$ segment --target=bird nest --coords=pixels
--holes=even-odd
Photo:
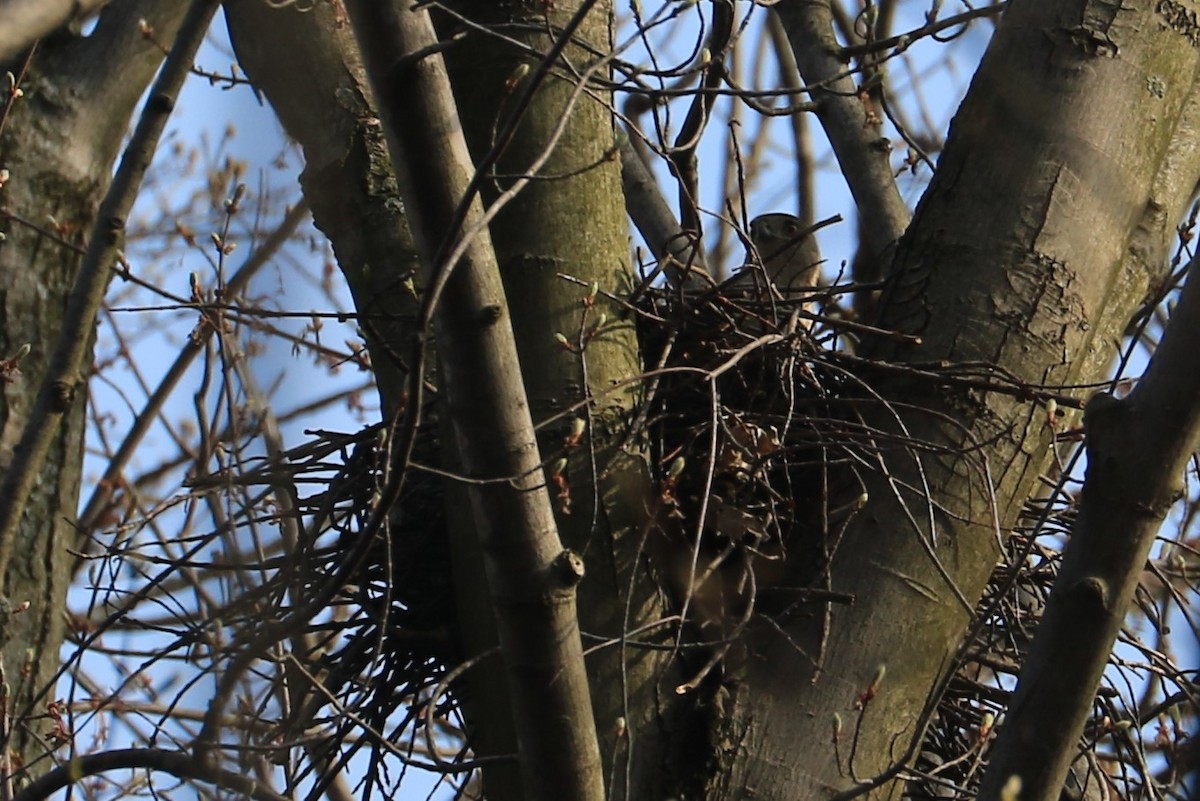
[[[776,586],[762,577],[794,569],[798,532],[809,529],[814,508],[830,504],[830,483],[812,479],[827,471],[845,433],[835,405],[852,385],[830,355],[840,336],[824,326],[814,331],[802,301],[714,289],[683,298],[667,289],[648,289],[635,306],[647,370],[645,403],[632,425],[632,435],[650,443],[665,501],[664,522],[650,550],[670,555],[656,566],[658,576],[673,583],[676,601],[691,608],[689,618],[714,624],[692,629],[692,636],[730,639],[714,629],[728,626],[734,606],[742,614],[750,597],[772,595]],[[459,652],[443,479],[429,472],[410,470],[383,535],[362,537],[387,479],[387,436],[378,425],[353,435],[317,432],[317,439],[288,455],[294,476],[336,469],[324,492],[307,499],[302,514],[329,522],[324,546],[302,556],[304,595],[316,596],[337,585],[337,594],[309,626],[318,648],[298,658],[322,677],[326,692],[307,709],[310,722],[326,726],[330,777],[363,746],[382,759],[402,732],[453,725],[460,686],[440,687],[464,656]],[[419,430],[414,461],[428,466],[442,461],[435,424]],[[699,552],[698,573],[685,574],[676,557]],[[781,601],[761,600],[759,609],[794,603],[794,594]],[[694,585],[690,599],[680,594],[686,582]],[[443,732],[430,730],[430,736],[444,743]],[[363,724],[378,737],[362,737]]]
[[[811,297],[786,298],[744,286],[685,293],[671,287],[645,288],[632,304],[646,368],[644,403],[630,424],[632,436],[649,443],[662,503],[647,555],[694,642],[713,644],[687,690],[720,673],[732,645],[755,618],[777,618],[804,604],[850,602],[829,589],[830,541],[861,506],[863,485],[856,472],[879,453],[876,440],[858,415],[864,401],[881,403],[851,366],[854,324],[813,313]],[[328,777],[366,746],[376,760],[385,759],[405,732],[426,731],[429,758],[445,769],[463,754],[439,756],[434,742],[453,729],[460,688],[443,686],[460,663],[443,480],[432,472],[410,471],[383,536],[360,536],[387,480],[385,437],[377,426],[354,435],[323,434],[303,452],[314,470],[341,459],[326,492],[309,500],[304,513],[330,521],[337,537],[309,555],[304,583],[314,594],[335,583],[339,588],[330,613],[310,624],[319,643],[337,643],[309,656],[328,690],[310,711],[327,710]],[[992,609],[972,657],[976,673],[960,671],[935,716],[915,774],[931,792],[971,786],[970,756],[996,705],[995,666],[1020,662],[1023,632],[1040,612],[1019,606],[1019,597],[1042,594],[1051,571],[1000,567],[984,607]],[[433,424],[418,433],[415,461],[437,466],[441,453]]]
[[[724,611],[711,615],[699,609],[701,618],[722,619],[787,578],[789,584],[811,582],[823,567],[810,536],[816,516],[861,494],[830,486],[829,466],[843,461],[848,442],[843,400],[856,391],[850,374],[836,363],[836,349],[845,341],[839,331],[816,324],[809,297],[782,298],[765,289],[757,292],[744,281],[731,292],[728,283],[705,292],[684,294],[671,289],[651,290],[644,301],[640,337],[648,365],[654,365],[659,376],[650,384],[645,427],[663,483],[668,522],[661,526],[663,562],[670,563],[670,554],[697,554],[689,566],[700,572],[678,578],[695,597],[683,599],[688,605],[714,595]],[[801,565],[809,575],[796,574]]]

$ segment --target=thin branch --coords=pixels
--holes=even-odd
[[[1007,2],[967,10],[959,14],[939,20],[931,20],[921,27],[899,34],[861,44],[850,45],[841,49],[843,58],[854,58],[875,53],[879,53],[895,48],[903,50],[907,48],[919,39],[935,35],[946,29],[970,23],[973,19],[1001,14],[1007,7]]]
[[[78,521],[79,528],[86,533],[95,525],[99,513],[105,508],[120,485],[121,474],[180,380],[196,357],[202,352],[215,330],[212,326],[201,326],[196,334],[189,339],[140,412],[135,416],[134,423],[115,454],[109,461],[104,475],[98,483]],[[281,223],[261,244],[226,285],[223,297],[235,297],[248,285],[249,281],[270,259],[292,235],[308,214],[307,206],[302,202],[290,210]]]
[[[0,488],[0,575],[6,574],[16,531],[32,489],[63,415],[74,401],[84,357],[90,350],[91,330],[123,242],[125,222],[195,54],[203,40],[219,0],[197,0],[190,7],[172,51],[150,91],[146,104],[110,187],[99,208],[86,253],[68,303],[58,341],[11,465]]]
[[[48,772],[14,795],[12,801],[42,801],[58,791],[69,787],[88,777],[115,770],[130,769],[144,769],[164,772],[181,779],[202,781],[230,790],[258,801],[287,801],[286,797],[278,794],[253,779],[234,772],[205,765],[186,753],[147,748],[130,748],[76,757]]]
[[[1051,801],[1058,798],[1092,706],[1096,692],[1152,546],[1168,511],[1182,492],[1185,469],[1200,443],[1200,373],[1194,369],[1196,348],[1200,345],[1200,268],[1196,259],[1170,324],[1141,381],[1124,400],[1100,392],[1085,406],[1088,468],[1077,519],[1055,583],[1006,718],[991,753],[979,799],[998,799],[1013,775],[1021,778],[1021,799]]]
[[[839,58],[841,48],[834,35],[829,1],[824,2],[780,3],[773,7],[786,31],[798,66],[812,98],[817,104],[817,113],[855,200],[860,216],[859,227],[864,231],[874,268],[869,275],[855,275],[856,281],[869,282],[880,280],[889,265],[876,263],[907,228],[910,215],[897,187],[889,159],[890,144],[880,130],[880,120],[867,108],[869,103]]]

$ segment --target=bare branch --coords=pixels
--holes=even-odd
[[[96,524],[97,518],[118,488],[121,475],[167,400],[196,357],[203,351],[215,330],[210,327],[203,327],[196,336],[190,338],[140,412],[136,415],[134,425],[126,435],[118,450],[112,457],[78,521],[81,530],[88,533]],[[301,204],[291,209],[284,220],[250,256],[242,267],[226,284],[225,297],[236,297],[248,284],[251,278],[265,265],[308,215],[307,206]]]
[[[676,219],[649,169],[627,136],[622,133],[620,137],[621,151],[621,173],[626,209],[660,266],[672,282],[683,284],[696,283],[698,273],[706,273],[704,254],[694,234],[689,234]]]
[[[0,575],[8,566],[15,532],[31,490],[62,417],[74,401],[83,359],[89,348],[92,327],[123,240],[125,222],[180,90],[218,4],[215,0],[196,0],[189,10],[172,51],[150,91],[146,105],[97,216],[74,289],[69,298],[64,322],[49,366],[10,467],[0,488]]]
[[[1182,491],[1185,471],[1200,442],[1200,371],[1195,370],[1195,354],[1200,345],[1200,277],[1195,259],[1177,308],[1143,378],[1127,398],[1119,400],[1108,394],[1095,395],[1086,406],[1084,420],[1087,433],[1088,469],[1078,517],[1064,555],[1064,561],[993,751],[979,798],[998,799],[1012,776],[1020,777],[1020,798],[1032,801],[1053,801],[1058,798],[1095,698],[1096,690],[1163,520]]]
[[[540,459],[497,266],[478,198],[479,173],[472,169],[444,66],[437,55],[414,61],[412,53],[425,52],[438,41],[427,13],[373,2],[347,4],[381,107],[405,203],[414,213],[413,224],[428,279],[420,324],[424,328],[434,307],[444,382],[464,468],[472,476],[518,476],[510,484],[475,487],[475,512],[500,641],[508,669],[525,787],[530,799],[603,799],[604,787],[575,609],[575,586],[582,577],[579,558],[562,548],[541,469]],[[411,405],[393,454],[397,480],[406,471],[421,393],[419,352],[410,386]],[[592,5],[586,2],[528,81],[522,96],[525,106]],[[515,121],[498,134],[496,148],[478,169],[487,170],[515,132]],[[379,510],[386,515],[400,485],[389,486]],[[463,254],[456,265],[451,252]]]
[[[115,770],[130,769],[142,769],[166,772],[181,779],[195,779],[228,789],[258,801],[286,801],[286,798],[259,784],[256,780],[235,772],[208,766],[186,753],[146,748],[130,748],[77,756],[31,783],[13,796],[13,801],[43,801],[59,790],[65,789],[88,777]]]
[[[878,281],[889,265],[879,263],[886,249],[900,238],[908,224],[909,212],[897,189],[889,158],[891,144],[880,133],[881,114],[868,108],[869,102],[840,59],[841,49],[833,33],[833,21],[828,0],[822,2],[780,3],[773,6],[789,37],[798,67],[812,97],[817,103],[817,115],[829,139],[858,208],[873,270],[869,275],[856,275],[856,279],[863,282]]]

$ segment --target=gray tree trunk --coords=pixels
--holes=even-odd
[[[669,615],[645,567],[646,509],[652,505],[646,459],[637,442],[622,442],[641,399],[641,382],[631,381],[644,370],[632,321],[610,297],[625,297],[633,285],[627,242],[628,233],[610,96],[593,84],[583,93],[561,68],[595,69],[594,54],[611,48],[612,5],[596,2],[574,34],[581,47],[570,47],[524,109],[518,105],[530,77],[520,77],[530,65],[529,51],[545,52],[555,41],[541,32],[547,22],[541,4],[503,6],[470,0],[451,4],[454,11],[482,26],[507,31],[508,42],[444,19],[442,38],[461,32],[466,37],[445,54],[466,135],[476,163],[481,163],[495,144],[495,131],[520,112],[520,124],[493,170],[498,179],[484,181],[484,198],[492,203],[521,177],[534,177],[491,223],[490,229],[505,285],[534,421],[549,422],[538,435],[544,459],[557,460],[576,420],[584,424],[581,444],[567,455],[570,504],[559,502],[557,519],[565,543],[584,556],[587,573],[579,589],[580,624],[595,652],[587,658],[594,714],[611,799],[652,797],[658,785],[672,733],[683,725],[669,700],[681,678],[667,651],[626,646],[621,638],[631,627]],[[551,24],[564,27],[581,8],[580,2],[556,2],[550,16]],[[670,630],[661,628],[662,642],[670,642]],[[490,643],[483,639],[471,649],[480,651]],[[494,724],[479,719],[481,730]]]
[[[1016,2],[1006,14],[958,114],[936,176],[895,254],[892,283],[882,299],[883,325],[922,337],[916,348],[885,340],[864,342],[867,355],[915,366],[988,363],[1025,385],[1088,383],[1102,378],[1127,319],[1153,281],[1200,172],[1189,138],[1200,120],[1193,90],[1198,58],[1186,35],[1167,23],[1161,4],[1144,0],[1110,14],[1077,2]],[[611,648],[588,663],[609,791],[617,797],[666,798],[682,787],[702,787],[705,797],[828,798],[892,776],[921,725],[929,695],[953,667],[953,656],[999,554],[997,543],[1013,526],[1048,462],[1051,436],[1043,410],[1018,395],[940,387],[880,370],[871,385],[900,410],[867,415],[882,439],[902,436],[932,443],[918,458],[897,458],[867,480],[868,504],[853,520],[832,560],[830,589],[855,595],[854,605],[831,607],[827,633],[820,607],[775,629],[751,628],[747,660],[705,710],[709,728],[702,737],[676,737],[697,702],[671,692],[677,682],[658,654]],[[555,332],[573,342],[600,310],[584,315],[579,304],[591,282],[619,294],[627,275],[618,185],[604,158],[612,144],[610,121],[601,104],[580,100],[542,172],[561,176],[583,167],[582,180],[534,182],[491,225],[535,422],[641,370],[630,333],[614,314],[580,356],[555,342]],[[590,572],[579,592],[583,631],[610,638],[665,614],[636,564],[646,486],[635,461],[612,488],[591,489],[590,461],[575,451],[567,471],[576,510],[559,521],[566,540],[584,554]],[[481,161],[521,88],[521,51],[482,35],[446,53],[473,156]],[[572,85],[552,78],[539,93],[497,169],[500,190],[527,170],[557,132]],[[495,640],[479,571],[460,579],[468,652],[481,653]],[[466,709],[481,753],[511,753],[504,697]],[[637,403],[636,395],[603,395],[587,423],[600,465],[607,464],[605,437]],[[514,8],[463,2],[456,7],[491,24],[520,21]],[[607,47],[606,17],[599,9],[580,37]],[[561,421],[542,437],[543,457],[558,448],[569,425]],[[517,797],[517,784],[489,774],[491,798]],[[461,521],[454,542],[465,563],[472,534]],[[840,750],[833,745],[835,715],[845,722]],[[633,736],[623,743],[615,733],[618,716]],[[557,3],[560,25],[576,8]],[[594,497],[614,516],[592,515]],[[884,794],[897,795],[900,785],[882,781]],[[546,41],[517,28],[543,51]]]
[[[170,42],[187,3],[146,1],[113,3],[102,15],[93,34],[86,38],[61,33],[39,43],[32,59],[20,55],[4,67],[23,78],[22,96],[1,112],[0,164],[10,175],[0,194],[5,212],[0,215],[0,354],[8,358],[28,342],[31,352],[20,361],[20,377],[4,385],[0,397],[0,463],[9,463],[45,371],[46,361],[63,326],[64,299],[73,286],[80,253],[94,222],[95,208],[110,179],[112,167],[135,105],[162,59],[161,51],[141,36],[137,21],[144,18],[162,39]],[[19,524],[3,591],[11,612],[0,619],[3,665],[11,693],[10,749],[36,771],[48,767],[44,723],[26,717],[44,714],[46,703],[54,699],[65,627],[64,608],[74,549],[81,547],[73,524],[79,493],[86,393],[75,394]],[[91,338],[91,330],[71,334]],[[19,614],[10,609],[28,604]]]
[[[884,326],[921,336],[920,347],[867,342],[867,355],[915,365],[988,364],[1028,385],[1075,385],[1102,380],[1124,327],[1161,266],[1200,171],[1191,139],[1197,54],[1186,33],[1166,24],[1161,3],[1145,1],[1096,12],[1088,2],[1014,3],[1005,14],[954,122],[936,173],[901,244],[882,303]],[[1014,395],[940,389],[926,381],[881,376],[872,386],[898,405],[899,418],[879,413],[869,418],[883,433],[931,443],[922,457],[890,460],[891,480],[876,475],[868,484],[870,503],[852,522],[833,559],[832,588],[856,595],[852,607],[834,607],[824,661],[816,667],[808,658],[820,652],[820,621],[800,620],[786,628],[794,644],[766,633],[735,695],[715,798],[739,797],[748,790],[771,798],[824,799],[893,768],[917,731],[928,694],[945,674],[997,558],[998,533],[1011,531],[1049,462],[1050,434],[1042,408]],[[839,763],[832,740],[835,713],[846,721]],[[860,713],[855,706],[883,669],[886,675]],[[937,507],[931,515],[920,489],[925,485]],[[852,765],[849,739],[858,728]]]

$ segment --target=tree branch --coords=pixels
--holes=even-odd
[[[385,417],[391,417],[401,405],[407,368],[401,355],[409,344],[418,307],[412,290],[420,288],[416,252],[392,174],[386,143],[376,123],[365,69],[351,30],[337,24],[335,6],[273,8],[263,3],[226,4],[224,13],[240,66],[269,101],[288,134],[303,147],[305,163],[300,185],[313,211],[313,222],[329,239],[352,292],[371,355]]]
[[[59,790],[69,787],[88,777],[115,770],[128,769],[144,769],[164,772],[184,780],[198,780],[228,789],[257,801],[286,801],[286,798],[261,785],[255,780],[231,771],[207,766],[189,754],[148,748],[130,748],[76,757],[50,771],[14,794],[12,801],[43,801]]]
[[[697,273],[707,273],[703,249],[692,235],[688,233],[676,219],[649,169],[623,130],[619,134],[621,150],[621,178],[626,210],[669,280],[678,284],[698,283]]]
[[[346,4],[378,97],[402,193],[426,271],[428,287],[422,309],[422,329],[443,287],[435,316],[445,391],[464,469],[471,477],[512,476],[510,482],[476,485],[471,493],[502,650],[507,664],[525,788],[529,799],[603,800],[604,787],[576,613],[575,586],[582,574],[578,558],[562,549],[540,466],[540,459],[497,264],[485,224],[472,167],[442,59],[435,55],[414,61],[410,54],[427,51],[437,40],[427,12],[362,0]],[[415,427],[414,410],[419,410],[420,370],[414,367],[410,407],[393,456],[400,478],[407,467],[406,443]],[[558,54],[554,50],[528,82],[517,108],[525,107]],[[454,250],[463,253],[456,264],[450,253],[460,231],[468,232]],[[514,133],[511,127],[497,136],[498,148]],[[564,46],[574,28],[568,24],[557,46]],[[576,18],[581,21],[590,4],[585,4]]]
[[[997,799],[1011,776],[1019,776],[1023,801],[1055,801],[1060,794],[1101,679],[1153,543],[1166,515],[1182,491],[1185,470],[1200,441],[1200,371],[1195,370],[1195,354],[1200,342],[1200,262],[1193,260],[1188,279],[1164,336],[1141,381],[1127,398],[1119,401],[1109,394],[1094,395],[1085,409],[1088,467],[1078,516],[1060,570],[1004,724],[993,747],[979,799]]]
[[[831,11],[828,0],[824,2],[780,3],[773,6],[788,35],[800,72],[817,107],[817,114],[856,202],[870,257],[865,263],[874,265],[870,275],[855,275],[857,281],[871,284],[882,278],[888,266],[880,263],[880,257],[905,231],[911,216],[896,186],[889,158],[890,144],[880,131],[880,122],[872,117],[858,87],[839,57],[841,49],[833,33]]]
[[[0,487],[0,574],[6,573],[16,529],[34,483],[62,417],[74,401],[84,357],[89,350],[92,327],[110,277],[110,270],[123,243],[125,222],[180,89],[188,74],[192,60],[208,29],[209,22],[219,4],[218,0],[196,0],[188,11],[178,37],[157,78],[107,194],[100,206],[76,283],[70,295],[62,329],[45,376],[9,468]]]

